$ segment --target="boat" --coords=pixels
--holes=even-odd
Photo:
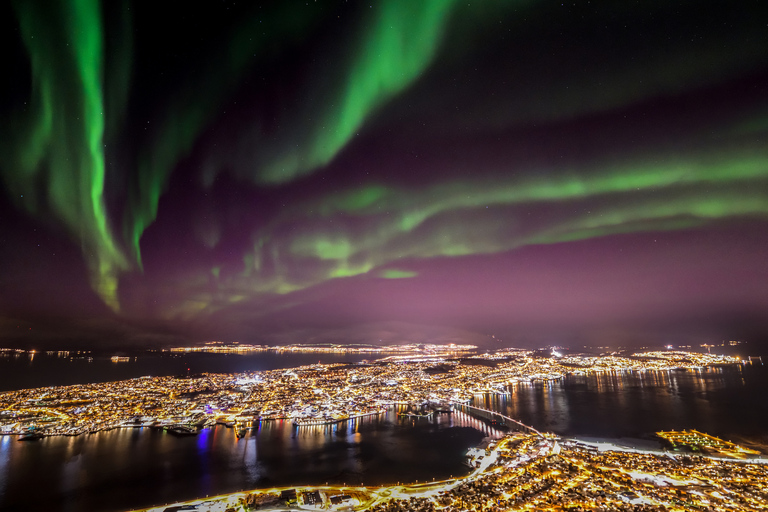
[[[344,419],[326,418],[296,418],[292,421],[294,426],[307,426],[326,425],[338,423],[345,420]]]
[[[28,431],[20,436],[17,441],[33,441],[41,439],[45,437],[43,433],[35,431]]]
[[[166,427],[166,431],[174,435],[181,436],[197,435],[198,431],[194,429],[184,425],[174,425],[169,427]]]
[[[314,426],[335,424],[350,420],[354,420],[369,416],[378,415],[386,412],[385,409],[356,414],[351,414],[342,413],[331,416],[313,417],[294,417],[292,424],[297,427],[308,426]]]
[[[134,416],[134,417],[120,424],[121,427],[132,428],[150,427],[155,425],[157,421],[156,419],[148,417]]]

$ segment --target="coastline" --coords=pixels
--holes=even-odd
[[[662,443],[646,439],[625,437],[617,438],[605,438],[585,436],[563,436],[559,439],[564,442],[570,441],[594,449],[598,452],[620,452],[662,456],[673,457],[684,455],[692,455],[720,461],[755,463],[768,464],[768,455],[764,454],[743,459],[715,455],[703,453],[695,453],[672,451],[663,449]],[[650,445],[656,445],[655,449]]]
[[[257,508],[268,511],[315,510],[320,503],[325,510],[405,510],[427,510],[421,507],[430,504],[443,506],[442,510],[468,510],[467,504],[473,505],[472,510],[485,510],[485,497],[474,494],[471,489],[494,489],[489,484],[497,486],[494,496],[507,500],[506,504],[526,508],[529,503],[535,508],[556,505],[556,500],[593,502],[593,504],[671,506],[679,503],[679,494],[692,488],[706,505],[713,496],[723,503],[731,503],[726,495],[731,492],[729,480],[707,471],[713,460],[730,468],[724,475],[730,475],[729,471],[764,474],[767,458],[743,460],[719,457],[702,456],[682,465],[673,452],[648,449],[652,441],[634,438],[596,438],[584,436],[562,437],[549,434],[545,437],[518,433],[506,437],[480,451],[476,459],[477,465],[469,474],[438,481],[414,482],[380,486],[352,486],[302,485],[255,489],[146,508],[141,512],[168,512],[172,510],[206,511],[213,510],[252,510],[251,505],[257,503]],[[757,502],[753,496],[741,503],[753,511]],[[331,501],[331,497],[346,496],[347,502]],[[702,485],[713,491],[706,496],[699,491]],[[610,467],[616,460],[624,462],[617,468]],[[554,485],[563,485],[562,491],[551,489]],[[529,493],[532,484],[537,492]],[[657,460],[648,465],[649,457]]]

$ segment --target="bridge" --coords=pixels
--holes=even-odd
[[[522,431],[535,434],[541,437],[545,436],[536,429],[510,417],[506,416],[495,411],[490,410],[469,405],[465,403],[457,401],[451,401],[454,408],[470,415],[491,421],[503,424],[509,428],[514,429],[519,429]]]

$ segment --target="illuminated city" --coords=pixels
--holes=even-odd
[[[768,510],[768,72],[768,0],[591,1],[495,0],[0,0],[0,414],[0,512],[249,512],[253,511],[486,512],[698,512]]]
[[[313,487],[268,489],[186,502],[184,510],[216,511],[283,510],[289,509],[304,510],[434,511],[558,510],[624,510],[628,511],[701,509],[716,511],[743,510],[764,510],[768,494],[768,461],[743,462],[686,455],[665,455],[606,450],[600,451],[573,441],[564,441],[552,436],[511,434],[483,450],[482,462],[466,477],[445,481],[375,488],[355,487]],[[174,508],[162,506],[145,510],[159,512]]]
[[[224,344],[220,342],[209,342],[201,346],[185,347],[175,347],[162,350],[172,353],[220,353],[224,354],[231,353],[238,354],[256,352],[303,353],[320,353],[343,354],[353,353],[372,354],[390,353],[395,354],[444,354],[448,353],[455,354],[471,352],[478,348],[473,345],[461,345],[407,344],[386,346],[374,345],[323,344],[314,345],[300,344],[274,346],[242,344]]]
[[[440,481],[404,482],[387,486],[292,486],[243,492],[146,509],[160,511],[169,510],[230,511],[308,509],[389,511],[406,510],[560,510],[564,508],[627,510],[682,510],[695,507],[711,510],[760,510],[768,497],[768,461],[761,453],[700,432],[658,432],[658,436],[679,451],[644,450],[567,438],[539,431],[501,414],[467,405],[474,395],[509,394],[512,383],[556,381],[569,374],[640,373],[699,371],[707,367],[743,364],[738,358],[707,353],[652,351],[621,355],[561,355],[556,348],[545,351],[509,349],[467,357],[445,355],[451,347],[430,347],[429,353],[358,363],[320,364],[289,369],[237,374],[209,374],[172,377],[147,377],[109,383],[22,390],[0,394],[0,431],[6,435],[18,435],[20,440],[33,440],[45,436],[71,436],[118,428],[161,428],[183,437],[219,425],[235,429],[239,439],[263,422],[292,422],[295,428],[316,428],[382,414],[394,407],[399,416],[417,419],[437,414],[470,414],[501,428],[481,446],[467,451],[468,475]]]
[[[415,362],[408,359],[384,360],[368,364],[344,364],[316,365],[257,373],[192,375],[181,377],[143,377],[126,381],[14,391],[0,394],[0,432],[5,434],[46,435],[76,435],[123,427],[162,426],[184,434],[192,427],[212,426],[219,422],[240,428],[248,428],[258,421],[289,420],[299,425],[330,423],[378,413],[385,407],[400,404],[419,406],[431,403],[447,405],[468,402],[472,396],[484,393],[509,394],[508,386],[521,381],[553,381],[573,372],[648,372],[703,368],[707,366],[740,363],[738,358],[711,354],[676,352],[651,352],[620,356],[544,356],[532,351],[512,349],[456,361],[437,355],[419,356]]]

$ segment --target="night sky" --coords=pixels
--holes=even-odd
[[[0,4],[3,79],[0,91],[0,341],[32,344],[44,339],[143,342],[216,339],[247,342],[330,339],[364,341],[418,325],[503,337],[508,345],[747,339],[759,343],[768,331],[768,6],[759,0],[729,2],[629,0],[588,2],[405,0],[379,1],[54,1],[20,0]]]

